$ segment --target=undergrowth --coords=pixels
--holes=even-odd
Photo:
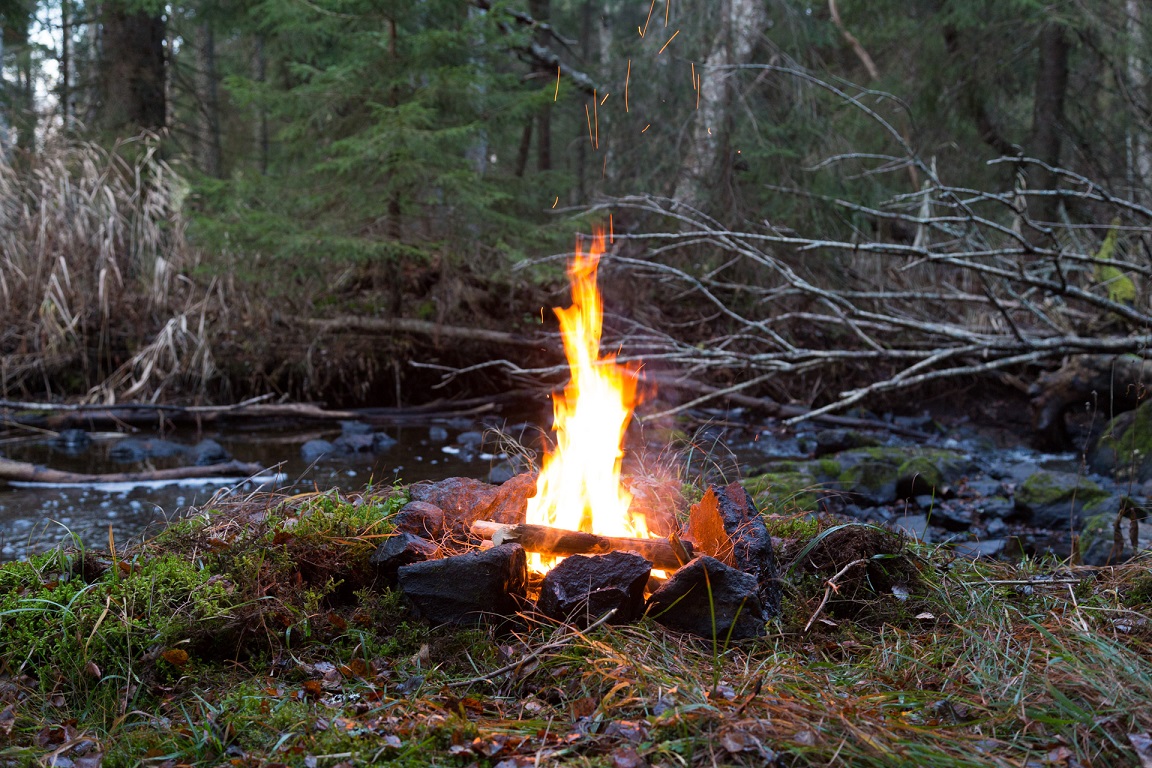
[[[1033,559],[1014,564],[963,561],[866,526],[818,518],[769,521],[796,536],[781,553],[786,610],[762,639],[719,646],[669,632],[652,621],[582,630],[529,617],[504,635],[485,628],[433,628],[412,619],[399,595],[375,579],[366,559],[405,497],[399,489],[250,499],[179,522],[137,550],[126,553],[58,551],[0,568],[0,764],[47,764],[53,754],[89,766],[187,765],[614,766],[626,765],[1079,766],[1139,765],[1140,739],[1152,729],[1152,638],[1149,559],[1114,568],[1086,568]]]

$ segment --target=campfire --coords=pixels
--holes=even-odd
[[[411,487],[412,502],[395,517],[399,533],[382,544],[371,560],[386,578],[393,579],[420,613],[437,623],[469,623],[494,615],[507,617],[533,610],[555,619],[586,625],[610,612],[612,621],[630,621],[646,613],[669,627],[717,639],[762,635],[766,619],[778,612],[779,597],[771,539],[748,494],[739,484],[710,488],[689,511],[687,525],[681,529],[673,509],[654,510],[662,520],[658,527],[639,509],[621,476],[625,432],[637,404],[637,369],[617,363],[614,355],[601,353],[603,306],[597,282],[598,267],[606,245],[604,233],[596,233],[586,253],[578,242],[569,270],[573,305],[556,309],[571,377],[563,392],[554,395],[555,450],[546,454],[539,476],[521,475],[498,487],[460,478]],[[666,537],[653,532],[656,527],[671,530]]]

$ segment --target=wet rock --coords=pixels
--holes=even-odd
[[[722,643],[727,639],[745,639],[764,635],[766,618],[759,596],[759,585],[755,576],[728,566],[713,557],[701,556],[677,571],[648,600],[647,613],[657,622],[671,629],[692,634]]]
[[[1015,511],[1015,506],[1012,500],[1006,498],[1001,496],[994,496],[975,500],[973,503],[974,507],[981,516],[985,518],[998,518],[1002,519],[1011,517]]]
[[[1079,541],[1081,561],[1086,565],[1097,566],[1112,565],[1124,562],[1142,552],[1152,550],[1152,524],[1149,520],[1147,510],[1142,509],[1129,500],[1122,500],[1117,509],[1087,517]],[[1118,514],[1122,508],[1124,515]]]
[[[373,436],[369,433],[357,433],[353,434],[343,434],[334,441],[333,445],[336,451],[347,454],[358,453],[370,453],[374,451],[374,441]]]
[[[1132,480],[1142,483],[1152,479],[1152,400],[1148,400],[1135,410],[1119,414],[1109,422],[1088,452],[1088,463],[1092,471],[1123,481]]]
[[[454,477],[436,482],[428,482],[416,483],[410,487],[410,499],[414,501],[424,501],[440,508],[444,513],[446,527],[467,530],[472,523],[480,519],[491,520],[490,511],[500,488],[471,478]]]
[[[527,500],[535,494],[537,479],[536,473],[526,473],[515,476],[498,487],[484,519],[506,524],[519,524],[526,521]]]
[[[879,445],[880,441],[876,436],[847,429],[828,429],[817,432],[815,437],[816,443],[815,454],[817,458],[851,449],[871,447]]]
[[[231,461],[232,455],[217,442],[211,439],[204,439],[195,445],[192,450],[194,461],[197,466],[206,466]]]
[[[770,535],[748,491],[739,482],[725,486],[710,486],[703,499],[691,508],[687,537],[700,547],[699,551],[717,558],[724,563],[753,576],[758,584],[759,601],[769,616],[779,615],[780,606],[780,587]]]
[[[1110,495],[1096,483],[1074,473],[1041,471],[1035,473],[1016,489],[1015,502],[1017,509],[1027,515],[1031,526],[1067,530],[1079,530],[1085,516],[1104,511],[1098,508]]]
[[[636,619],[641,615],[644,603],[644,592],[652,567],[651,563],[637,554],[617,551],[602,555],[571,555],[545,575],[537,607],[540,612],[554,619],[573,622],[580,626],[586,626],[611,609],[617,609],[611,623],[625,623]]]
[[[834,460],[840,468],[832,486],[874,505],[888,504],[897,499],[927,494],[940,498],[947,495],[947,489],[968,472],[977,469],[969,456],[958,451],[912,447],[877,447],[850,450],[839,454]]]
[[[504,461],[495,465],[490,469],[488,477],[488,482],[492,484],[499,485],[509,481],[519,473],[518,469],[511,461]]]
[[[519,544],[504,544],[488,550],[401,566],[398,571],[399,588],[423,618],[435,624],[477,624],[495,616],[511,616],[523,607],[527,585],[527,564],[525,552]]]
[[[449,432],[442,426],[435,425],[429,428],[429,440],[435,443],[441,443],[446,442],[449,438]]]
[[[118,462],[138,462],[150,459],[182,457],[188,453],[188,448],[170,441],[159,439],[146,439],[129,438],[118,441],[109,451],[109,457]]]
[[[301,446],[300,451],[301,458],[306,462],[312,463],[336,454],[337,450],[331,442],[320,439],[314,439],[306,442]]]
[[[1009,543],[1007,539],[998,538],[979,541],[959,542],[954,547],[953,551],[959,557],[974,559],[987,558],[995,558],[1005,554]]]
[[[966,504],[937,500],[934,504],[922,508],[929,512],[929,519],[932,525],[936,525],[951,531],[964,531],[969,529],[973,523],[974,509]]]
[[[961,495],[980,498],[1000,496],[1003,492],[1002,484],[999,480],[988,478],[979,478],[975,479],[970,479],[963,484]]]
[[[468,431],[460,433],[457,437],[456,442],[463,446],[468,446],[479,449],[482,445],[484,441],[483,434],[478,431]]]
[[[444,534],[444,512],[438,507],[430,503],[419,501],[412,501],[401,508],[392,518],[392,523],[398,531],[432,539],[438,539]]]
[[[392,437],[386,433],[382,432],[374,432],[372,435],[372,449],[374,452],[381,453],[390,449],[398,443],[397,439]]]
[[[440,556],[439,546],[424,538],[410,533],[400,533],[390,537],[380,544],[368,561],[388,578],[394,578],[401,566],[433,559]]]
[[[926,542],[931,541],[928,526],[928,516],[921,514],[914,514],[912,515],[903,515],[897,516],[890,521],[889,526],[895,530],[899,530],[904,532],[908,537],[917,541]]]
[[[345,420],[339,422],[342,436],[349,436],[368,435],[373,431],[370,425],[359,421]]]
[[[80,454],[87,450],[92,444],[92,438],[87,432],[81,429],[65,429],[60,432],[52,442],[53,446],[70,454]]]
[[[985,532],[990,536],[997,536],[1005,531],[1008,526],[1000,517],[994,517],[987,521],[984,526]]]

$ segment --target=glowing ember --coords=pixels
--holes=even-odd
[[[526,522],[608,536],[650,538],[643,515],[628,513],[632,495],[620,485],[623,434],[636,403],[636,381],[632,370],[616,363],[613,355],[600,356],[602,305],[596,281],[598,262],[604,251],[604,233],[597,233],[587,254],[578,246],[569,270],[574,305],[556,310],[572,378],[562,394],[554,395],[554,429],[556,433],[556,450],[545,457],[535,495],[528,500]],[[561,560],[532,553],[528,567],[543,573]]]

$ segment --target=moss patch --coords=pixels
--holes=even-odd
[[[763,514],[786,515],[799,511],[812,513],[818,509],[820,494],[819,485],[811,474],[799,471],[773,471],[740,481],[752,496],[757,507]]]

